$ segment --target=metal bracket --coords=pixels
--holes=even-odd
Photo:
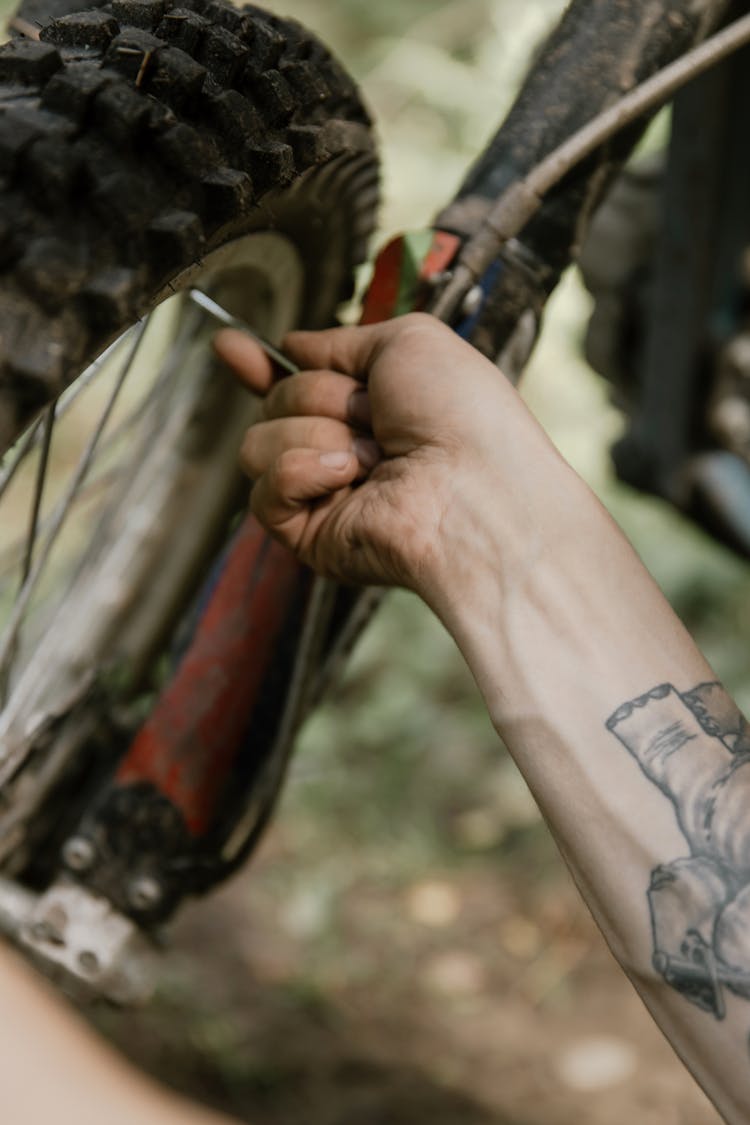
[[[36,895],[17,884],[0,878],[0,930],[51,979],[70,995],[79,1000],[102,998],[114,1003],[130,1006],[145,1003],[154,991],[154,951],[144,935],[132,921],[120,913],[105,899],[63,878],[41,895]]]

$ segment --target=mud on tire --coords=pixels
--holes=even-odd
[[[348,296],[353,266],[363,258],[377,203],[377,171],[367,114],[351,81],[323,46],[298,25],[251,6],[237,9],[221,0],[117,0],[87,11],[67,13],[65,0],[30,0],[13,26],[24,29],[0,49],[0,453],[7,448],[45,403],[60,393],[79,371],[129,324],[171,293],[176,279],[207,254],[250,229],[280,228],[293,239],[309,268],[301,322],[312,328],[328,321],[337,300]],[[28,36],[41,23],[38,41]]]

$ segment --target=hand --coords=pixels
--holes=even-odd
[[[249,430],[241,452],[243,467],[255,482],[251,506],[265,527],[317,571],[347,583],[403,585],[414,589],[429,601],[433,587],[456,573],[456,555],[467,554],[467,537],[481,537],[482,518],[504,507],[508,532],[513,533],[514,509],[526,507],[526,485],[555,452],[511,386],[491,363],[430,316],[414,314],[381,325],[288,335],[282,346],[303,370],[299,374],[277,379],[267,356],[245,334],[227,329],[217,334],[215,349],[253,391],[266,395],[263,420]]]

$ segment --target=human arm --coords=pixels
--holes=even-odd
[[[134,1069],[96,1036],[35,973],[4,945],[0,944],[0,1083],[2,1090],[2,1121],[8,1125],[135,1125],[231,1125],[230,1119],[189,1102],[159,1086]]]
[[[742,816],[744,783],[742,730],[735,712],[718,689],[692,690],[716,679],[627,542],[587,487],[562,460],[516,394],[491,365],[427,318],[408,318],[381,328],[292,336],[287,344],[306,374],[275,385],[269,397],[269,419],[248,436],[242,457],[256,481],[254,507],[273,531],[320,571],[351,581],[397,583],[415,588],[441,617],[464,651],[498,730],[530,785],[584,896],[611,947],[669,1038],[726,1118],[736,1123],[750,1118],[749,1004],[726,987],[730,975],[735,989],[750,958],[750,941],[736,936],[746,878]],[[229,334],[219,339],[219,350],[252,386],[265,391],[272,381],[269,365],[245,340]],[[354,436],[375,437],[383,457],[372,471],[354,455]],[[680,930],[701,934],[681,964]],[[321,465],[320,451],[342,453],[340,467]],[[691,967],[698,952],[716,963]],[[357,395],[359,422],[350,413],[351,395]]]

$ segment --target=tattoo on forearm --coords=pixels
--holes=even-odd
[[[638,761],[642,771],[673,803],[678,823],[691,854],[653,869],[648,896],[653,936],[653,964],[669,985],[721,1020],[726,1012],[725,989],[750,1000],[750,727],[720,683],[704,683],[684,695],[667,683],[620,707],[605,724]]]

